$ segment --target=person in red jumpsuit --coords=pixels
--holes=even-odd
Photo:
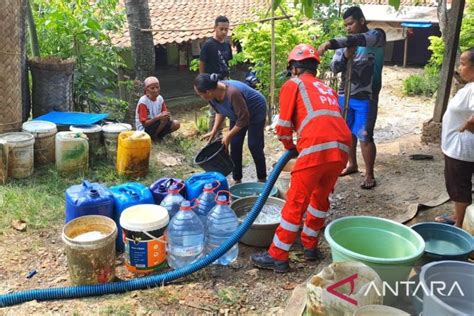
[[[292,76],[281,88],[279,101],[280,109],[279,117],[276,127],[278,138],[287,150],[297,149],[298,155],[291,176],[291,185],[287,193],[287,200],[282,210],[282,218],[280,224],[275,233],[272,243],[267,252],[252,254],[251,260],[255,266],[283,273],[289,271],[289,251],[301,228],[301,239],[306,260],[318,260],[320,256],[317,249],[318,237],[323,226],[330,206],[329,197],[341,172],[346,165],[352,138],[351,133],[342,116],[335,91],[329,87],[316,77],[317,67],[320,61],[318,53],[314,47],[304,44],[299,44],[290,53],[288,57],[288,66]],[[296,146],[293,140],[296,133]],[[303,216],[306,212],[306,216],[303,224]]]

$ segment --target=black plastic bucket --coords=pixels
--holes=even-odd
[[[197,155],[194,160],[194,163],[198,165],[206,171],[214,171],[219,172],[225,176],[229,175],[233,171],[234,165],[229,155],[224,149],[224,145],[219,140],[205,146]]]

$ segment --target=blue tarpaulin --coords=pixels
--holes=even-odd
[[[411,28],[427,28],[432,26],[432,23],[428,22],[405,22],[401,23],[401,26]]]
[[[72,112],[59,112],[53,111],[43,115],[35,118],[34,120],[41,120],[48,121],[54,123],[58,125],[89,125],[94,124],[108,117],[110,115],[107,113],[94,113]]]

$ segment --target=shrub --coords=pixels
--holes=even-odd
[[[403,83],[403,91],[405,95],[410,96],[422,95],[428,97],[432,97],[436,92],[438,88],[439,80],[439,75],[437,70],[433,67],[425,67],[425,72],[421,75],[416,75],[418,74],[410,75]]]

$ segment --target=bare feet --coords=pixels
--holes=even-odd
[[[349,175],[355,173],[359,172],[358,171],[358,167],[357,165],[353,166],[349,166],[349,165],[344,169],[343,170],[340,175],[341,177],[344,176]]]
[[[374,188],[376,186],[376,182],[374,178],[372,177],[366,177],[362,183],[361,183],[360,187],[363,189],[369,190]]]

